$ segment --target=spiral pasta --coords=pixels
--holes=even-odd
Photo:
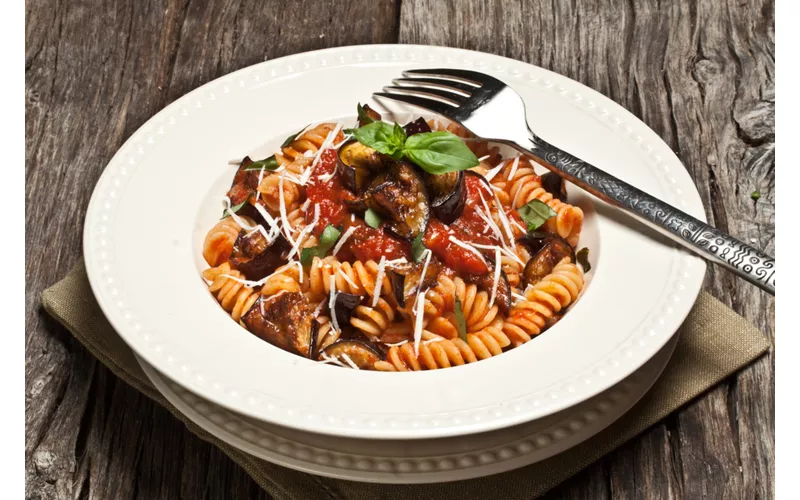
[[[353,316],[350,321],[351,325],[363,332],[369,337],[378,337],[391,324],[395,317],[394,307],[381,297],[375,307],[360,305],[356,307]]]
[[[202,274],[203,278],[211,282],[208,286],[209,290],[216,298],[224,310],[230,313],[232,318],[237,322],[250,308],[259,296],[258,292],[237,280],[245,280],[244,275],[240,272],[231,268],[230,263],[226,262],[219,266],[205,270]]]
[[[330,277],[333,276],[336,290],[352,294],[372,296],[376,286],[379,265],[373,261],[357,261],[353,263],[341,262],[333,256],[322,258],[314,257],[309,269],[309,292],[312,298],[318,299],[329,294],[331,284]],[[392,291],[388,278],[384,277],[380,294],[388,294]]]
[[[203,245],[203,257],[210,266],[215,267],[220,265],[228,260],[238,235],[242,228],[232,217],[225,217],[215,224],[206,235]]]
[[[497,305],[489,305],[489,293],[484,290],[479,290],[477,285],[465,283],[463,279],[457,277],[453,279],[447,276],[440,276],[437,286],[427,292],[426,297],[426,315],[435,315],[440,316],[444,313],[454,311],[455,307],[455,298],[457,297],[461,303],[462,310],[466,323],[467,332],[477,332],[490,325],[497,315],[498,311]]]
[[[584,280],[582,271],[568,259],[564,259],[555,266],[552,272],[524,293],[526,300],[518,303],[513,306],[503,326],[503,330],[515,346],[529,341],[534,336],[540,334],[549,320],[576,300],[583,286]]]

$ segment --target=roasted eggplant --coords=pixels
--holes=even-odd
[[[494,303],[498,306],[498,310],[504,314],[508,314],[512,305],[511,286],[506,273],[501,269]],[[489,269],[488,273],[481,275],[466,275],[465,282],[474,284],[483,289],[490,295],[494,285],[495,266],[496,264],[487,258],[487,265]]]
[[[362,108],[367,117],[373,121],[379,121],[382,119],[381,115],[367,104],[365,104]],[[366,123],[363,123],[360,116],[358,122],[359,127],[366,125]]]
[[[285,291],[269,297],[261,295],[242,318],[242,322],[250,332],[262,339],[286,351],[305,357],[310,358],[315,345],[318,328],[318,324],[314,319],[307,300],[302,293]]]
[[[291,246],[282,234],[270,245],[268,241],[260,231],[247,231],[242,229],[234,243],[230,256],[230,261],[233,266],[244,274],[248,280],[257,281],[272,273],[286,261],[284,255],[290,250]]]
[[[412,299],[422,285],[423,290],[435,285],[439,274],[441,270],[441,266],[438,261],[431,259],[425,272],[425,277],[421,276],[424,267],[424,263],[410,264],[403,267],[396,267],[386,272],[391,284],[393,293],[398,303],[401,307],[405,307],[407,299]]]
[[[466,202],[467,194],[465,183],[465,175],[464,171],[455,171],[438,175],[425,173],[424,178],[430,199],[431,210],[434,215],[445,224],[449,224],[453,222],[461,216]]]
[[[383,356],[379,349],[364,341],[358,340],[339,340],[324,349],[319,355],[318,360],[325,360],[326,357],[336,359],[349,366],[348,360],[360,369],[368,370],[373,369],[375,363],[382,360]]]
[[[387,228],[401,238],[412,240],[425,232],[430,216],[430,208],[427,192],[421,175],[412,164],[405,162],[394,162],[388,166],[376,176],[368,188],[365,198],[366,206],[377,212],[387,223]]]
[[[330,313],[336,317],[337,324],[341,327],[350,323],[350,319],[356,307],[360,304],[362,299],[361,296],[342,292],[336,294],[334,301],[334,310]]]
[[[562,177],[553,172],[548,172],[541,176],[541,183],[543,188],[555,198],[565,203],[567,202],[566,183]]]
[[[430,132],[432,131],[426,120],[421,117],[407,124],[403,127],[407,137],[417,134]]]
[[[574,249],[562,238],[553,235],[549,235],[538,238],[530,235],[517,241],[525,245],[533,256],[526,265],[524,269],[522,279],[525,286],[535,284],[552,272],[553,268],[564,258],[569,258],[571,262],[575,262],[575,256]]]
[[[231,206],[238,205],[242,203],[255,191],[258,186],[258,171],[248,171],[244,169],[253,162],[249,157],[245,157],[242,161],[235,175],[227,195],[230,200]]]
[[[341,146],[338,151],[338,168],[343,185],[348,189],[356,193],[361,193],[368,185],[375,172],[382,169],[385,165],[385,161],[378,151],[362,144],[356,140],[350,140]]]

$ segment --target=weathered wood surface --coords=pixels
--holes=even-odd
[[[643,119],[677,152],[695,179],[713,224],[774,254],[774,6],[772,1],[623,0],[515,2],[417,0],[264,2],[256,0],[61,1],[29,0],[26,5],[26,479],[28,498],[269,498],[244,472],[211,446],[194,437],[174,418],[113,376],[39,309],[40,291],[59,280],[81,257],[81,224],[93,185],[113,153],[135,129],[168,103],[201,84],[236,69],[283,55],[336,45],[401,42],[455,46],[500,54],[536,64],[577,80],[609,96]],[[774,360],[770,354],[670,418],[553,491],[550,498],[768,498],[773,497],[774,455]],[[769,334],[774,335],[774,299],[724,272],[710,267],[705,288]],[[749,195],[757,189],[762,197],[755,203]]]

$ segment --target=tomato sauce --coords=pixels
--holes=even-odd
[[[355,222],[350,222],[349,225],[357,227],[347,241],[343,250],[347,250],[356,260],[365,261],[370,260],[379,261],[383,255],[389,260],[404,258],[411,261],[410,244],[388,233],[381,227],[376,229],[369,227],[362,219],[356,218]]]
[[[332,149],[327,149],[320,155],[320,159],[306,186],[307,199],[310,200],[310,206],[306,213],[306,222],[311,224],[315,215],[314,205],[318,203],[320,212],[319,220],[314,230],[314,235],[319,236],[328,225],[340,225],[349,215],[343,200],[354,197],[351,193],[343,187],[337,174],[326,180],[321,180],[320,177],[329,175],[336,170],[337,162],[337,151]]]

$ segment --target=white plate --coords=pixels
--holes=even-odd
[[[678,339],[676,334],[653,358],[623,381],[598,395],[568,409],[529,423],[471,436],[409,441],[396,441],[344,438],[308,433],[265,423],[239,415],[203,399],[164,377],[139,357],[139,363],[156,388],[180,411],[203,429],[229,444],[262,459],[305,472],[349,480],[386,483],[430,483],[474,478],[503,472],[541,461],[580,443],[602,430],[627,412],[649,389],[661,373],[670,358]]]
[[[110,322],[134,351],[164,374],[207,400],[254,418],[302,430],[352,437],[383,439],[431,438],[489,431],[543,417],[590,398],[628,376],[661,349],[687,315],[701,287],[705,266],[702,260],[641,232],[643,228],[596,200],[594,214],[589,197],[572,189],[573,200],[588,211],[582,243],[591,246],[591,282],[575,307],[555,327],[528,344],[486,361],[444,370],[402,374],[346,370],[293,356],[255,337],[237,325],[219,307],[200,278],[202,237],[219,215],[218,198],[224,193],[235,170],[228,160],[275,149],[285,136],[311,122],[354,118],[354,106],[409,67],[469,67],[495,75],[515,88],[525,99],[532,128],[544,138],[703,220],[703,207],[692,180],[671,150],[649,128],[611,100],[569,79],[528,64],[488,54],[438,47],[388,45],[338,48],[296,55],[255,65],[214,80],[172,103],[141,127],[114,156],[98,182],[87,211],[84,240],[86,266],[93,291]]]

